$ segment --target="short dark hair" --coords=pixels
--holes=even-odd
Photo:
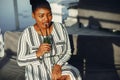
[[[45,8],[51,10],[51,7],[48,1],[44,0],[30,0],[30,3],[32,7],[32,12],[33,12],[38,8]]]

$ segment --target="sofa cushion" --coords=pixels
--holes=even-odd
[[[25,80],[25,71],[24,73],[25,69],[24,71],[25,68],[23,67],[19,67],[17,64],[16,60],[15,59],[7,58],[9,57],[5,57],[1,60],[0,61],[0,80]]]
[[[4,38],[4,44],[5,42],[4,46],[5,50],[5,54],[9,56],[13,55],[16,56],[17,54],[18,40],[21,34],[21,32],[16,31],[12,32],[8,31],[6,33],[5,31]]]

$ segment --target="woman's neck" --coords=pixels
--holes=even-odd
[[[35,23],[34,27],[37,33],[43,36],[47,36],[51,34],[53,27],[54,26],[47,27],[49,28],[45,27],[47,28],[42,28],[36,24]]]

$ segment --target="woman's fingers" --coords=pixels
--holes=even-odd
[[[41,56],[50,51],[51,49],[51,45],[47,43],[43,43],[43,45],[42,43],[38,49],[37,54],[36,52],[37,56],[37,57]]]
[[[62,73],[61,68],[61,66],[56,64],[53,66],[52,73],[53,80],[54,79],[59,79],[60,78]]]
[[[51,45],[46,43],[44,43],[41,45],[41,49],[46,52],[50,51],[51,49]]]
[[[44,52],[49,51],[51,50],[51,48],[50,44],[46,43],[44,43],[40,45],[39,50],[46,51]]]

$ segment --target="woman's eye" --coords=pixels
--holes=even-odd
[[[51,13],[49,14],[48,15],[48,16],[52,16],[52,13]]]
[[[43,15],[39,15],[40,18],[45,17]]]

